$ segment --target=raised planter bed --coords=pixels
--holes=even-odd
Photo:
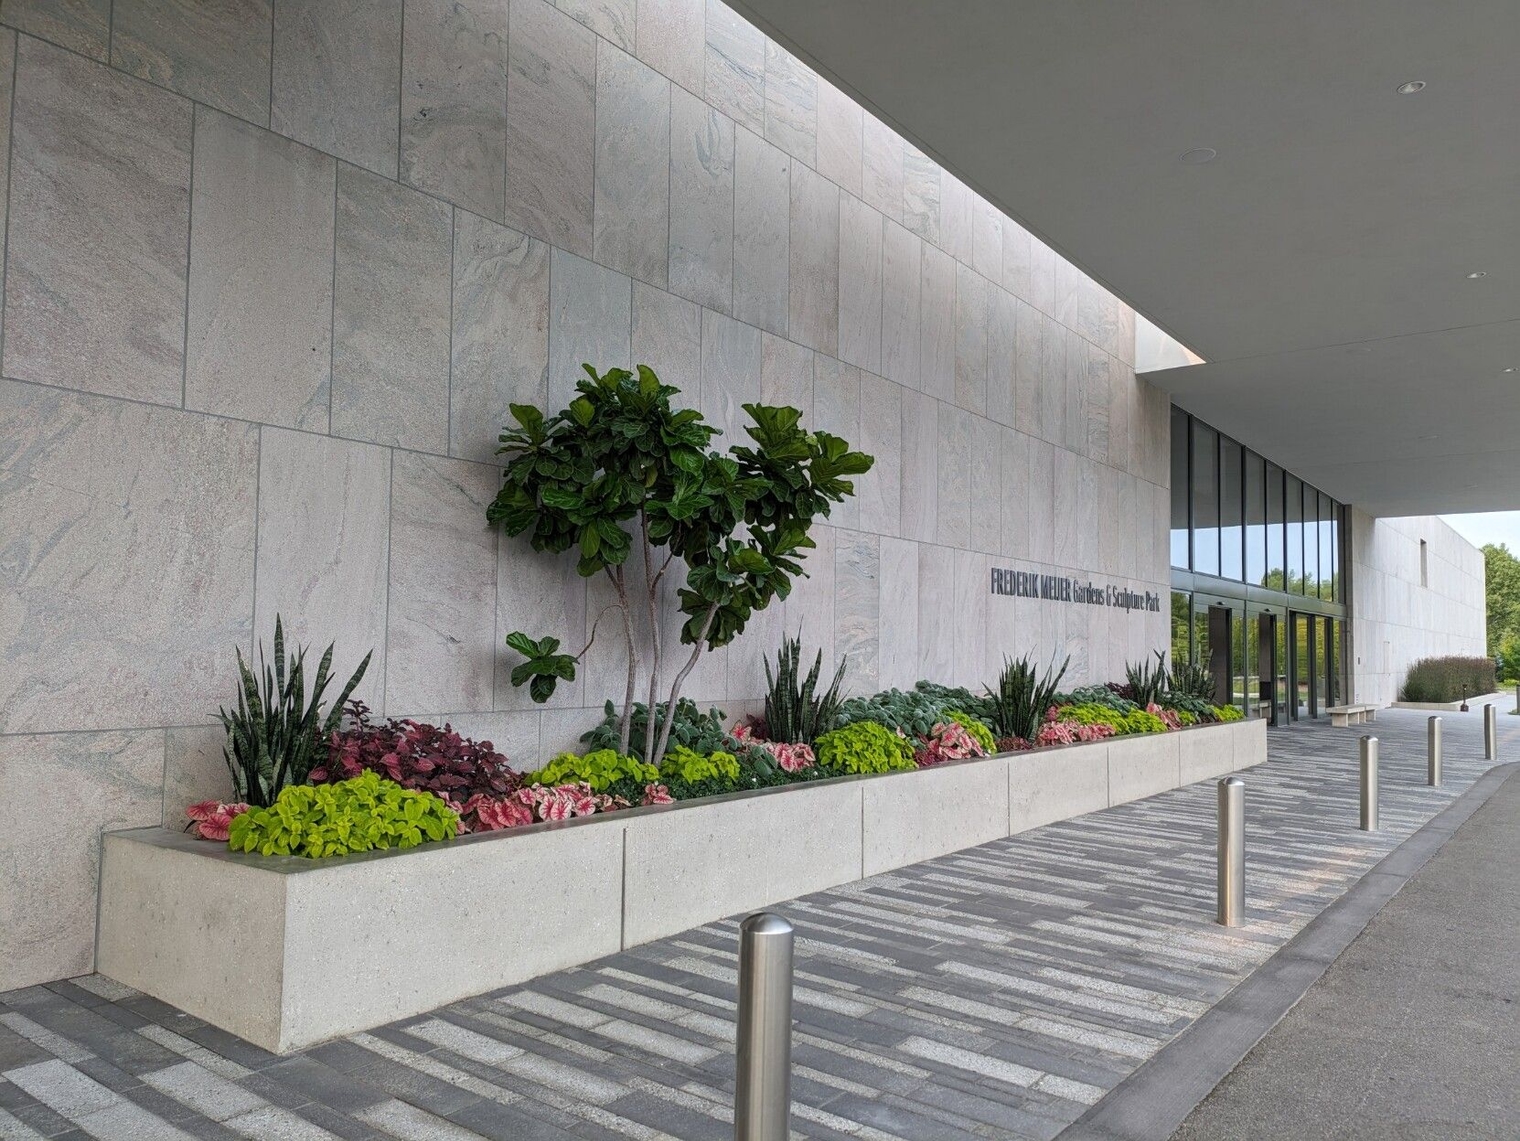
[[[108,833],[101,866],[98,971],[275,1052],[288,1052],[591,960],[713,920],[814,892],[1074,816],[1255,765],[1266,759],[1264,722],[1247,721],[972,760],[909,773],[839,779],[478,835],[404,852],[372,853],[323,861],[247,856],[161,828]]]

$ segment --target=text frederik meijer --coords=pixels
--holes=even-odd
[[[1110,585],[1105,586],[1064,576],[1041,574],[994,567],[991,571],[991,593],[997,595],[1034,598],[1088,605],[1107,606],[1129,611],[1160,612],[1161,594],[1149,591],[1134,592],[1125,587]]]

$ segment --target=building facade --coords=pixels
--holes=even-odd
[[[540,707],[511,685],[510,630],[583,641],[608,599],[566,559],[542,557],[486,526],[485,509],[500,483],[493,450],[511,402],[563,407],[582,365],[649,365],[734,438],[749,400],[787,404],[877,458],[855,496],[818,529],[805,582],[731,646],[703,656],[686,693],[735,717],[753,709],[764,688],[763,660],[786,632],[848,663],[850,690],[990,682],[1006,654],[1070,661],[1066,684],[1122,678],[1125,665],[1182,645],[1220,668],[1222,694],[1258,712],[1264,676],[1307,683],[1304,716],[1343,693],[1386,701],[1411,650],[1483,646],[1481,557],[1434,523],[1368,519],[1197,426],[1186,426],[1186,565],[1177,566],[1177,442],[1188,419],[1137,372],[1134,311],[717,1],[459,4],[313,1],[209,8],[6,0],[0,7],[0,153],[8,157],[0,407],[0,664],[0,990],[91,968],[100,831],[182,821],[186,804],[227,791],[215,710],[235,696],[236,657],[268,644],[278,614],[295,641],[335,646],[340,675],[374,651],[358,695],[377,713],[448,721],[527,767],[577,742],[623,685],[618,651],[596,649],[577,680]],[[1300,514],[1284,514],[1281,567],[1266,554],[1278,477]],[[1411,578],[1411,544],[1430,532],[1424,578]],[[1206,491],[1211,461],[1240,495]]]

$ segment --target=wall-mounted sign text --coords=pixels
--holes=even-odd
[[[1162,595],[1148,591],[1137,592],[1121,586],[1103,585],[1064,576],[1040,574],[995,567],[991,569],[991,593],[995,595],[1032,598],[1085,605],[1106,606],[1129,611],[1160,612]]]

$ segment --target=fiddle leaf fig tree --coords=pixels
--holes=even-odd
[[[679,560],[686,578],[676,593],[683,620],[679,642],[689,649],[672,682],[663,708],[674,711],[683,684],[704,651],[733,642],[755,612],[788,595],[812,541],[810,527],[855,490],[851,477],[866,473],[875,461],[829,433],[804,431],[798,409],[746,403],[751,444],[731,447],[725,455],[709,447],[719,432],[695,410],[674,408],[670,400],[680,392],[646,367],[597,371],[588,364],[571,405],[549,418],[532,406],[511,405],[517,425],[500,434],[504,482],[487,515],[511,536],[525,535],[535,550],[557,554],[576,549],[580,576],[606,576],[616,598],[595,620],[586,646],[576,653],[561,651],[559,639],[513,632],[506,644],[524,659],[510,674],[513,685],[528,684],[533,701],[548,701],[560,680],[574,680],[577,665],[593,645],[600,620],[617,611],[627,647],[627,682],[621,718],[619,752],[628,752],[637,679],[644,657],[635,629],[635,606],[643,607],[650,633],[647,705],[656,710],[662,663],[660,582]],[[643,752],[647,761],[663,757],[672,727],[669,712],[647,719]],[[642,579],[627,574],[631,557],[643,561]]]

